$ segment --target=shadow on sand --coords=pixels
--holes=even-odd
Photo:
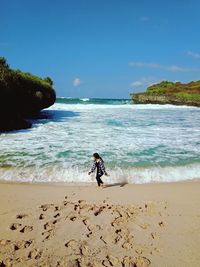
[[[122,182],[124,183],[119,183],[109,184],[104,186],[105,189],[111,187],[120,186],[118,187],[123,187],[129,183],[126,182]]]

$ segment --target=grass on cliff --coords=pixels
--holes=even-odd
[[[199,101],[200,103],[200,94],[196,94],[182,93],[181,92],[179,93],[174,94],[176,98],[177,98],[184,101]]]
[[[52,89],[53,82],[51,78],[49,77],[47,77],[43,79],[37,76],[27,72],[23,72],[20,70],[15,70],[10,68],[5,58],[4,57],[0,57],[0,83],[6,85],[10,84],[9,83],[9,80],[15,80],[16,82],[20,80],[26,80],[26,81]]]
[[[195,81],[185,84],[178,82],[174,82],[164,81],[158,84],[155,84],[147,88],[146,92],[144,93],[146,94],[154,96],[159,95],[169,96],[173,96],[181,100],[196,101],[200,101],[200,79],[199,81]]]
[[[53,88],[53,82],[51,78],[47,77],[43,79],[35,75],[10,68],[5,58],[0,56],[0,109],[4,110],[11,109],[24,112],[29,111],[39,110],[43,108],[47,107],[54,103],[55,99],[55,92]]]

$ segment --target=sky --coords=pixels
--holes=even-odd
[[[129,98],[130,93],[143,91],[152,84],[165,80],[185,82],[196,80],[200,80],[200,18],[199,14],[200,6],[200,0],[170,0],[166,1],[156,0],[34,0],[0,0],[0,55],[5,57],[12,68],[19,69],[44,77],[49,76],[53,79],[55,88],[58,96],[75,97],[120,98]]]

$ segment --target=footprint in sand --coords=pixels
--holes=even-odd
[[[108,267],[113,266],[119,266],[119,259],[118,258],[111,255],[108,255],[105,260],[104,259],[102,263],[104,267],[105,266]]]
[[[31,250],[28,255],[28,258],[31,259],[36,259],[36,260],[41,258],[42,254],[42,250],[36,249],[32,250]]]
[[[45,219],[45,215],[44,214],[40,214],[39,216],[39,220],[41,220]]]
[[[89,247],[85,244],[84,244],[79,247],[81,255],[86,256],[91,254],[91,251]]]
[[[13,264],[13,260],[10,258],[5,259],[7,260],[0,261],[0,267],[2,267],[13,266],[12,262]]]
[[[18,245],[14,244],[14,251],[16,251],[20,249],[20,247]]]
[[[151,235],[152,239],[155,239],[160,237],[160,235],[156,232],[152,232]]]
[[[46,241],[49,240],[54,237],[54,231],[51,229],[47,231],[42,233],[43,237],[44,235],[44,240],[42,241]]]
[[[60,213],[56,213],[54,216],[54,218],[56,218],[60,216]]]
[[[70,212],[65,218],[65,220],[70,219],[68,220],[75,221],[79,216],[80,215],[76,216],[78,215],[74,212]]]
[[[111,224],[113,227],[121,225],[127,222],[123,217],[120,216],[116,218],[111,222]]]
[[[86,225],[89,232],[89,233],[85,235],[89,238],[93,233],[100,231],[98,230],[101,230],[101,226],[96,224],[92,224],[87,226],[87,224],[84,225]]]
[[[0,239],[0,245],[5,246],[11,243],[11,240],[2,239],[1,241]]]
[[[117,244],[121,243],[121,247],[124,249],[128,250],[133,248],[134,244],[134,238],[129,232],[127,229],[117,229],[115,232],[117,235],[115,239],[114,238],[114,243]]]
[[[25,240],[27,241],[22,241],[22,245],[24,248],[28,248],[32,243],[33,245],[34,240]]]
[[[92,232],[88,232],[90,233],[86,234],[87,238],[91,238],[90,237],[92,234]]]
[[[0,267],[6,267],[6,264],[4,262],[6,261],[0,261]]]
[[[69,240],[66,244],[65,242],[65,246],[67,249],[69,254],[73,254],[72,253],[75,255],[80,255],[80,248],[79,243],[81,243],[73,239],[71,240]]]
[[[28,248],[33,242],[33,240],[25,240],[27,241],[23,240],[18,241],[14,242],[13,246],[14,244],[14,250],[16,251],[21,249]]]
[[[55,211],[60,211],[62,209],[61,206],[55,206],[54,212]]]
[[[69,219],[72,221],[74,221],[78,218],[77,217],[72,215],[70,217],[69,215]]]
[[[100,230],[101,230],[101,226],[100,225],[92,224],[90,225],[88,225],[87,228],[90,232],[96,232]]]
[[[87,226],[88,225],[88,221],[89,220],[85,219],[81,222],[83,222],[83,224]]]
[[[12,225],[11,223],[10,230],[16,230],[23,225],[19,223],[13,223]]]
[[[44,211],[46,211],[50,209],[56,205],[53,204],[44,204],[39,207]]]
[[[69,201],[63,201],[62,204],[63,202],[63,206],[67,206],[69,203]]]
[[[76,244],[79,243],[75,240],[69,240],[66,244],[65,242],[65,246],[68,247],[72,247],[72,248],[78,245]]]
[[[44,229],[47,230],[53,230],[51,229],[55,228],[55,224],[59,221],[57,220],[53,220],[55,221],[48,222],[44,224]]]
[[[14,251],[14,252],[19,250],[21,249],[25,249],[29,247],[33,242],[33,240],[24,240],[14,241],[3,239],[4,240],[0,240],[0,248],[2,245],[2,249],[3,249],[8,252],[9,250],[10,252]],[[1,252],[1,248],[0,250]]]
[[[131,239],[129,239],[122,244],[122,248],[127,249],[125,250],[129,250],[133,248],[133,243]]]
[[[139,227],[145,230],[146,229],[150,226],[148,223],[142,223],[144,224],[139,224]]]
[[[18,214],[16,217],[16,219],[25,219],[23,218],[28,217],[28,215],[26,214]]]
[[[148,267],[151,263],[151,261],[145,257],[137,257],[135,260],[135,266],[138,267]]]
[[[115,245],[116,244],[120,244],[118,243],[125,241],[127,241],[129,236],[130,236],[130,234],[128,230],[129,229],[120,229],[122,228],[118,229],[114,232],[117,234],[117,235],[114,240]],[[122,244],[123,249],[124,248],[128,247],[128,244],[127,246],[125,242]]]
[[[33,230],[33,226],[29,226],[27,225],[23,227],[20,231],[21,233],[25,233],[30,232]]]
[[[141,248],[137,248],[135,251],[138,255],[142,255],[144,251],[143,248],[139,247]]]
[[[74,211],[78,212],[80,215],[81,207],[79,204],[75,204],[74,207]]]
[[[78,200],[78,203],[81,204],[86,204],[86,200]]]
[[[160,227],[164,227],[165,226],[163,222],[164,221],[162,221],[158,223]]]
[[[104,244],[108,245],[112,245],[113,243],[113,238],[110,234],[107,233],[103,234],[101,237],[100,235],[100,239]]]
[[[147,267],[151,264],[150,260],[144,257],[138,257],[134,258],[132,257],[126,256],[123,258],[122,265],[125,267]]]
[[[131,249],[129,248],[133,248],[134,242],[134,236],[130,234],[128,234],[124,236],[124,239],[125,241],[123,245],[124,245],[124,248]],[[125,245],[126,244],[128,245]]]
[[[94,215],[97,216],[104,210],[104,207],[100,207],[99,209],[95,210]]]

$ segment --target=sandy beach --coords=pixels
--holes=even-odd
[[[135,266],[139,267],[154,266],[172,267],[181,266],[199,266],[200,258],[199,252],[200,248],[200,182],[186,182],[180,183],[133,185],[110,185],[103,189],[99,189],[95,185],[81,186],[22,184],[0,184],[0,266],[89,266],[93,267],[98,266]]]

